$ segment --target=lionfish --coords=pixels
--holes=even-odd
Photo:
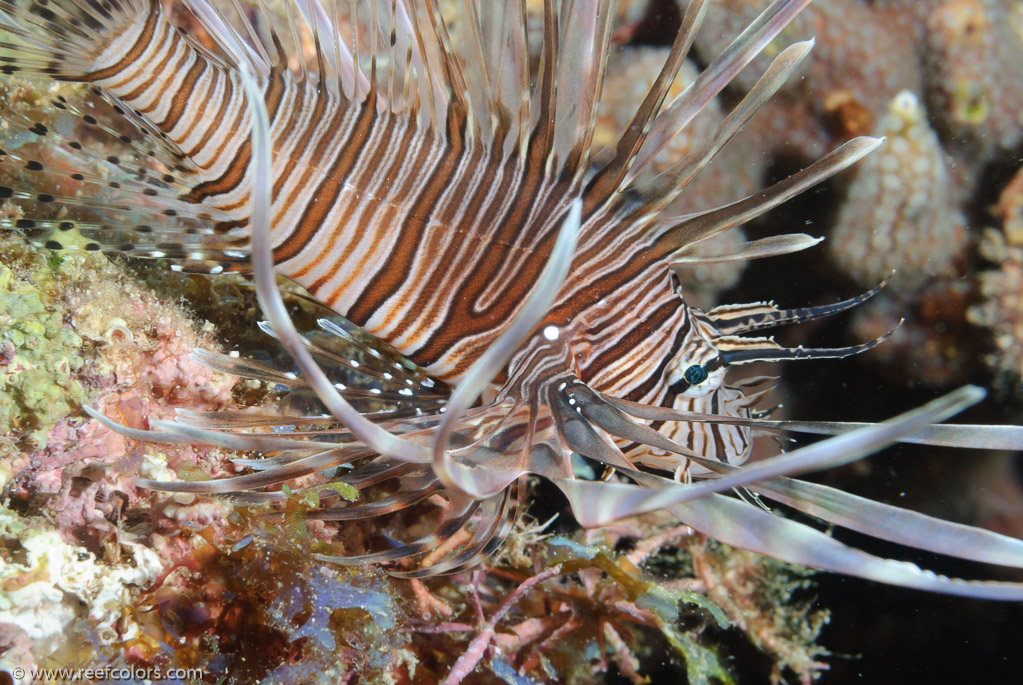
[[[1,70],[89,84],[135,127],[128,136],[61,96],[51,103],[90,134],[15,117],[6,124],[80,161],[72,176],[82,190],[73,196],[3,186],[0,194],[23,203],[29,217],[2,223],[49,249],[67,249],[72,234],[85,248],[167,260],[184,272],[250,272],[269,323],[261,324],[289,353],[302,373],[254,360],[197,350],[198,358],[215,369],[282,385],[321,402],[326,412],[289,416],[235,412],[186,413],[143,432],[94,417],[139,440],[196,442],[262,453],[262,458],[236,460],[252,472],[211,482],[139,482],[162,491],[227,495],[244,502],[278,502],[310,491],[321,496],[310,517],[343,522],[401,512],[433,495],[448,503],[435,530],[419,540],[382,540],[379,552],[319,558],[341,564],[379,563],[397,577],[452,573],[484,560],[508,536],[532,474],[557,485],[584,527],[666,507],[686,525],[715,539],[787,561],[901,586],[990,599],[1023,599],[1021,583],[951,579],[854,549],[809,526],[775,515],[741,496],[744,488],[827,522],[909,547],[1023,569],[1023,542],[787,477],[856,460],[896,440],[947,446],[1019,449],[1021,428],[936,424],[984,396],[970,386],[880,425],[774,420],[755,409],[769,379],[725,380],[730,368],[757,361],[848,357],[885,340],[840,348],[783,348],[771,338],[742,335],[847,310],[877,292],[824,306],[785,310],[767,302],[699,309],[684,303],[673,267],[678,263],[777,256],[813,246],[819,240],[797,233],[747,242],[725,255],[709,253],[699,243],[764,213],[859,160],[883,141],[859,137],[762,193],[686,217],[672,215],[669,205],[800,64],[813,41],[786,47],[712,134],[654,179],[649,163],[811,0],[775,0],[676,99],[665,101],[707,9],[706,0],[690,0],[663,67],[626,128],[603,151],[590,152],[610,44],[613,0],[541,2],[542,41],[531,54],[525,0],[462,3],[455,28],[433,0],[295,0],[274,16],[265,3],[185,1],[207,41],[175,26],[157,0],[0,0]],[[339,317],[322,317],[316,330],[297,331],[277,291],[275,273],[296,281]],[[825,433],[834,436],[747,466],[755,432]],[[4,166],[59,181],[67,173],[11,149],[0,157]],[[341,482],[368,492],[388,480],[400,487],[370,501],[342,502],[331,488]],[[304,37],[313,45],[312,60],[291,66],[285,46]],[[464,541],[427,565],[417,561],[461,531]],[[322,481],[293,491],[280,485],[313,473]],[[604,467],[604,476],[587,475],[580,459]],[[376,338],[403,355],[381,352]],[[118,138],[125,154],[108,154]]]

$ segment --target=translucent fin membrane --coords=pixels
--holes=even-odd
[[[802,234],[791,234],[769,237],[735,245],[707,248],[698,243],[686,246],[672,255],[669,264],[674,268],[690,265],[751,260],[794,253],[819,244],[824,239]]]
[[[1023,568],[1023,541],[978,528],[941,520],[918,513],[867,499],[826,486],[784,478],[763,481],[754,486],[758,493],[827,522],[905,546],[978,562]],[[726,473],[736,467],[703,461],[704,466]]]
[[[777,517],[757,507],[715,494],[669,506],[685,523],[718,540],[792,562],[897,585],[964,596],[1018,601],[1023,594],[1023,583],[967,581],[942,577],[902,562],[883,559],[852,549],[805,525]],[[828,522],[911,547],[980,562],[1023,568],[1023,541],[871,501],[826,487],[785,478],[766,479],[753,486],[756,491]],[[633,511],[645,488],[685,488],[647,473],[629,473],[638,486],[621,485],[602,493],[595,483],[566,482],[563,488],[573,502],[586,509],[580,520],[589,517],[590,523],[606,520],[619,505]],[[980,390],[967,388],[934,404],[888,423],[889,430],[901,432],[973,402],[981,396]],[[866,443],[882,435],[862,433],[857,446],[839,444],[833,439],[792,453],[811,454],[803,450],[815,449],[832,452],[831,457],[817,462],[816,466],[830,465],[854,456],[856,449],[875,449]],[[733,475],[763,467],[763,475],[777,467],[771,464],[784,457],[761,462],[766,466],[734,467],[698,457],[693,460],[719,473]],[[879,425],[865,425],[862,430],[877,431]],[[662,440],[656,442],[662,448],[673,449]],[[688,451],[676,445],[674,450],[684,454]],[[613,426],[615,420],[608,421],[605,414],[604,424]],[[643,439],[635,431],[631,437]],[[923,427],[925,435],[932,427]],[[647,491],[644,502],[652,496]]]

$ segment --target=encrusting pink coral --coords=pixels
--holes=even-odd
[[[132,479],[146,471],[183,468],[202,471],[211,477],[233,474],[233,470],[213,451],[198,445],[141,445],[90,419],[70,417],[61,420],[49,431],[45,448],[23,454],[11,463],[12,476],[11,495],[16,498],[47,497],[44,508],[55,513],[61,535],[69,542],[96,542],[101,529],[113,535],[113,521],[140,498],[148,502],[151,494],[136,487]],[[132,338],[96,345],[96,357],[89,362],[83,379],[93,388],[94,406],[134,428],[148,428],[151,419],[172,417],[176,406],[199,410],[222,408],[230,401],[233,379],[212,372],[191,359],[191,350],[200,343],[199,338],[187,333],[190,328],[180,315],[160,314],[150,326],[138,325],[162,305],[151,299],[144,305],[130,308],[137,314]]]

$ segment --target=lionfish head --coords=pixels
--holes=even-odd
[[[693,312],[691,328],[680,349],[670,360],[665,369],[665,382],[673,393],[688,398],[701,398],[718,391],[724,383],[727,367],[720,348],[715,344],[720,335],[709,320]]]
[[[685,334],[664,367],[664,383],[669,391],[661,404],[679,412],[686,412],[692,419],[653,423],[658,432],[702,458],[739,466],[751,456],[754,419],[764,419],[771,411],[756,410],[757,404],[772,390],[769,377],[733,374],[737,367],[756,362],[774,362],[795,359],[841,358],[865,352],[886,340],[894,331],[862,344],[837,348],[785,348],[770,337],[747,337],[740,334],[786,324],[799,324],[850,309],[877,294],[885,282],[856,297],[829,305],[792,309],[781,309],[771,302],[719,306],[707,312],[688,306],[682,328]],[[630,446],[626,455],[635,462],[668,471],[685,470],[690,477],[711,475],[713,471],[687,458],[684,454],[667,452],[648,445]],[[708,417],[723,417],[729,420],[711,421]],[[701,414],[708,420],[691,420]]]

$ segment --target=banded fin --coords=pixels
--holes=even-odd
[[[981,388],[967,386],[886,422],[875,424],[771,458],[745,465],[717,478],[698,482],[691,485],[679,484],[627,467],[615,467],[641,485],[598,483],[576,480],[567,481],[559,476],[547,474],[568,496],[578,520],[585,526],[603,525],[622,517],[694,500],[704,496],[774,478],[836,467],[862,458],[903,437],[922,429],[930,422],[943,420],[982,399],[985,393]],[[605,462],[606,449],[598,446],[591,439],[588,443],[577,439],[574,448],[580,448],[585,456]],[[600,484],[606,486],[613,505],[599,501]],[[641,486],[654,483],[654,492]],[[672,450],[685,454],[686,449],[677,447]]]
[[[269,76],[272,67],[277,65],[259,38],[257,30],[237,0],[231,0],[231,19],[227,17],[222,10],[204,0],[183,0],[198,22],[216,42],[221,51],[228,57],[228,63],[235,67],[243,65],[253,73],[265,78]],[[261,1],[255,9],[265,18],[266,7]],[[223,63],[213,52],[206,51],[207,58]],[[236,24],[242,26],[246,34],[244,37],[235,27]]]
[[[162,138],[149,134],[121,109],[84,100],[77,103],[71,95],[57,94],[48,105],[25,112],[15,104],[3,111],[8,133],[0,153],[0,171],[4,178],[0,198],[16,200],[25,214],[20,220],[0,219],[0,228],[19,232],[38,247],[54,250],[86,250],[128,254],[135,257],[169,259],[174,270],[204,273],[249,270],[246,242],[216,229],[228,217],[217,209],[180,200],[192,186],[188,165],[182,163],[180,153]]]
[[[12,0],[0,0],[0,32],[20,40],[0,42],[0,47],[10,53],[1,60],[0,73],[17,73],[38,74],[69,81],[80,81],[90,71],[105,48],[115,41],[124,29],[153,11],[159,11],[156,0],[119,0],[103,3],[86,0],[63,0],[48,2],[30,1],[27,8]]]
[[[653,421],[705,422],[746,426],[760,430],[804,433],[822,435],[837,435],[874,424],[855,422],[774,420],[682,411],[664,407],[658,407],[600,394],[600,400],[636,419]],[[897,438],[897,442],[959,448],[1023,451],[1023,427],[1011,425],[933,424],[923,427],[912,434]]]
[[[658,119],[658,114],[672,84],[692,46],[706,13],[706,1],[694,0],[688,7],[680,29],[674,40],[669,55],[655,81],[629,123],[614,142],[601,151],[593,160],[599,170],[591,181],[588,191],[599,197],[621,189],[628,185],[627,176],[633,168],[639,153],[648,140],[652,123]]]
[[[761,482],[754,486],[758,493],[828,522],[900,545],[979,562],[1023,568],[1023,541],[983,529],[947,521],[865,498],[822,485],[788,478],[778,478]],[[710,460],[697,460],[703,466],[719,473],[729,473],[738,468]]]
[[[574,171],[580,177],[587,170],[590,145],[595,128],[596,109],[602,90],[611,33],[612,3],[608,0],[569,0],[560,7],[562,46],[558,67],[557,118],[554,133],[552,153],[557,159],[555,173],[563,168]]]

